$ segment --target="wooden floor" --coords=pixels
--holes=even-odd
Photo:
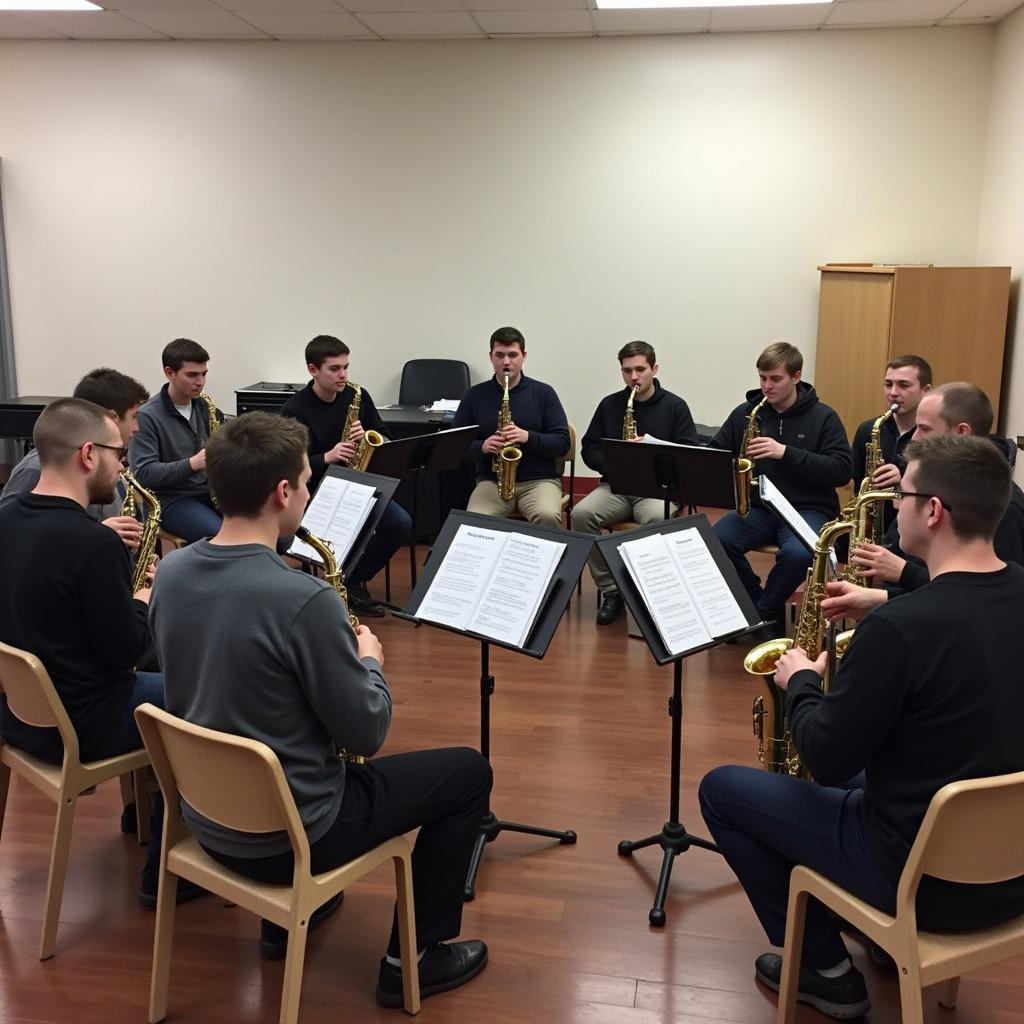
[[[484,938],[492,954],[486,972],[463,989],[426,1000],[420,1018],[423,1023],[574,1021],[590,1024],[714,1023],[766,1024],[774,1020],[774,997],[753,982],[752,959],[768,945],[733,876],[718,855],[694,849],[675,862],[664,930],[649,927],[647,917],[661,860],[658,848],[621,859],[616,843],[659,831],[668,809],[670,669],[657,669],[643,642],[627,639],[624,621],[598,630],[594,622],[595,594],[588,577],[582,600],[574,600],[544,662],[498,651],[491,657],[496,683],[492,720],[495,812],[503,818],[578,832],[575,847],[508,833],[487,848],[476,900],[465,907],[463,936]],[[53,816],[52,806],[14,779],[0,850],[0,1024],[67,1021],[82,1024],[145,1020],[154,918],[134,902],[143,851],[118,831],[119,793],[113,782],[80,801],[55,958],[42,964],[36,958]],[[256,919],[211,897],[178,908],[168,1019],[182,1022],[277,1021],[283,965],[259,959]],[[476,745],[479,733],[479,649],[466,639],[389,618],[379,626],[395,701],[394,724],[384,754],[452,744]],[[301,1009],[304,1023],[398,1021],[402,1012],[378,1008],[373,998],[377,966],[389,930],[393,892],[389,867],[350,888],[341,911],[310,939]],[[684,676],[683,820],[697,835],[707,835],[696,805],[696,785],[704,772],[723,762],[755,763],[749,711],[756,684],[741,670],[742,646],[722,648],[690,659]],[[964,978],[958,1010],[948,1013],[926,998],[926,1020],[948,1024],[1024,1022],[1024,959]],[[850,948],[869,981],[875,1022],[899,1021],[895,979],[870,965],[859,945]],[[407,564],[396,558],[396,598],[408,594]],[[814,1011],[802,1009],[800,1021],[825,1020]]]

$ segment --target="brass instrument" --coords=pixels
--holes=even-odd
[[[519,462],[522,457],[522,449],[511,443],[503,446],[492,459],[492,471],[497,475],[499,495],[502,501],[513,501],[516,491],[516,476]],[[497,431],[500,432],[513,425],[510,409],[509,390],[509,376],[507,372],[504,376],[504,391],[498,419]]]
[[[348,610],[348,594],[343,572],[335,557],[333,548],[329,541],[322,539],[300,525],[296,531],[296,536],[315,550],[323,562],[324,570],[324,579],[338,594],[348,612],[348,619],[353,632],[357,631],[360,624],[358,618]],[[367,760],[364,756],[350,753],[340,748],[337,754],[348,763],[363,764]]]
[[[622,430],[622,439],[628,441],[632,441],[636,440],[638,436],[634,413],[634,399],[639,390],[639,384],[631,389],[627,402],[626,407]]]
[[[376,448],[385,443],[385,439],[381,433],[375,430],[365,430],[348,465],[350,469],[365,471]],[[352,425],[359,419],[362,389],[360,385],[350,381],[346,385],[353,389],[354,394],[348,409],[342,431],[341,442],[348,442],[351,438]]]
[[[811,660],[815,660],[826,646],[828,625],[821,611],[821,602],[825,597],[832,550],[838,537],[853,530],[853,522],[841,518],[824,524],[818,537],[811,566],[808,570],[799,617],[793,638],[782,638],[761,643],[750,650],[744,661],[744,668],[749,673],[761,677],[763,692],[753,701],[753,730],[758,742],[758,757],[765,770],[800,777],[807,777],[802,761],[792,742],[784,715],[785,695],[772,678],[779,658],[793,647],[801,647]],[[822,681],[823,692],[828,692],[831,669],[830,664]]]
[[[768,400],[766,396],[754,406],[746,418],[746,424],[736,463],[735,488],[737,513],[744,518],[749,514],[751,488],[754,484],[753,477],[753,461],[747,457],[747,450],[750,443],[759,433],[758,414]]]
[[[860,487],[860,492],[869,491],[872,485],[871,480],[874,473],[882,464],[882,454],[880,436],[882,426],[899,408],[899,403],[893,403],[888,410],[874,421],[871,432],[870,440],[865,449],[865,474]],[[880,513],[880,508],[875,508],[870,518],[870,529],[866,531],[864,540],[851,539],[851,549],[858,543],[865,543],[870,533],[870,543],[881,544],[884,537],[884,518]]]
[[[216,404],[212,396],[208,393],[204,391],[198,397],[204,402],[207,408],[208,420],[208,439],[214,435],[219,428],[220,424],[217,418],[217,409]],[[213,488],[209,488],[210,498],[214,508],[219,508],[216,497],[212,489]]]
[[[125,486],[126,494],[120,515],[135,518],[137,511],[137,500],[145,504],[146,512],[141,539],[135,557],[131,585],[133,596],[145,587],[147,571],[153,559],[159,538],[161,518],[161,506],[155,495],[141,486],[130,470],[126,469],[121,472],[121,479]]]

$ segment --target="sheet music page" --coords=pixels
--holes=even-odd
[[[672,553],[708,631],[715,637],[747,628],[748,623],[735,597],[724,578],[699,530],[695,527],[676,531],[663,535]]]
[[[500,554],[489,582],[468,627],[472,631],[520,647],[524,644],[532,628],[542,600],[557,565],[567,544],[529,535],[512,533]]]
[[[687,589],[679,568],[664,537],[658,533],[647,537],[621,543],[619,551],[658,629],[666,648],[673,654],[680,654],[712,642],[712,637]]]
[[[313,499],[303,516],[302,523],[311,533],[331,543],[339,566],[343,564],[374,506],[376,492],[373,486],[328,475],[324,477]],[[320,556],[309,546],[296,537],[288,549],[289,553],[321,564]]]
[[[801,539],[812,554],[816,546],[818,535],[814,529],[792,505],[778,487],[773,484],[766,476],[760,476],[757,481],[761,500],[778,512],[787,524]],[[830,563],[833,574],[837,571],[837,559],[834,549],[830,554]]]

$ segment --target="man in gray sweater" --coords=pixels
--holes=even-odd
[[[460,932],[464,879],[491,787],[490,766],[474,749],[458,748],[408,753],[350,765],[335,755],[339,746],[354,754],[374,755],[386,738],[392,714],[391,695],[383,674],[382,645],[365,625],[353,633],[344,603],[328,584],[291,568],[274,552],[277,538],[295,533],[308,498],[307,430],[297,421],[256,411],[231,422],[207,443],[207,470],[225,519],[217,535],[166,557],[150,607],[150,622],[164,670],[167,709],[190,722],[262,741],[278,755],[309,838],[314,874],[332,869],[396,835],[420,828],[413,859],[421,996],[454,988],[476,975],[487,962],[487,947],[480,941],[451,942]],[[294,858],[286,835],[243,834],[227,829],[182,806],[187,825],[212,857],[249,877],[279,885],[291,882]],[[377,998],[385,1006],[402,1006],[402,990],[397,927],[393,927],[390,946],[381,962]],[[270,959],[285,955],[287,932],[264,921],[261,948]],[[315,920],[323,919],[338,903],[322,906]]]

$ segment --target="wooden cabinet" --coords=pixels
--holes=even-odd
[[[837,410],[851,439],[859,423],[885,411],[881,384],[886,363],[895,356],[916,353],[932,364],[935,384],[967,379],[983,388],[992,400],[998,419],[1010,283],[1010,267],[883,266],[862,264],[826,264],[818,267],[821,275],[816,364],[813,382],[821,400]]]

